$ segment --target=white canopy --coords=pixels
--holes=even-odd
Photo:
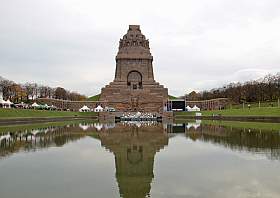
[[[9,99],[6,101],[6,104],[10,105],[13,104]]]
[[[140,117],[141,115],[140,111],[139,113],[138,111],[135,115],[135,117]]]
[[[200,108],[195,105],[194,106],[194,107],[187,106],[187,108],[186,106],[187,111],[192,111],[190,112],[196,111],[200,111]]]
[[[48,108],[51,107],[47,105],[49,104],[44,104],[43,106],[44,108]]]
[[[192,109],[194,110],[192,111],[200,111],[200,108],[195,105]]]
[[[80,111],[90,111],[90,108],[85,105],[81,108],[80,107]]]
[[[8,101],[3,100],[3,97],[0,96],[0,103],[3,106],[3,108],[10,108],[12,103],[8,100]],[[9,101],[9,102],[8,102]]]
[[[0,93],[0,103],[2,104],[6,102],[3,100],[3,95],[1,91]]]
[[[35,102],[30,106],[35,107],[39,107],[41,105],[39,105]]]
[[[103,109],[99,104],[95,109],[94,107],[94,112],[102,112],[103,110]]]
[[[7,104],[5,100],[2,99],[4,98],[0,98],[0,104]]]
[[[0,104],[3,104],[7,102],[4,100],[3,99],[2,93],[0,91]]]

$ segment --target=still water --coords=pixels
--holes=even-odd
[[[280,131],[275,130],[247,129],[204,124],[198,121],[182,124],[165,124],[153,122],[143,122],[111,123],[107,124],[82,122],[74,124],[67,124],[58,126],[14,127],[1,127],[0,166],[0,198],[88,198],[96,197],[101,198],[122,197],[126,198],[161,197],[179,198],[184,197],[196,198],[201,197],[214,198],[237,198],[250,197],[273,198],[280,197]]]

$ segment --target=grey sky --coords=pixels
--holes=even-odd
[[[101,87],[113,80],[115,67],[115,58],[120,37],[126,33],[129,24],[140,24],[143,32],[150,41],[151,50],[154,57],[154,71],[156,80],[168,87],[171,94],[180,95],[192,90],[202,90],[222,86],[229,82],[244,81],[261,77],[268,73],[274,73],[279,72],[280,58],[280,0],[184,0],[180,1],[148,0],[135,1],[83,0],[0,0],[0,76],[19,82],[33,81],[55,87],[59,86],[88,95],[99,93]]]

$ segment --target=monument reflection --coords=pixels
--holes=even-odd
[[[129,197],[137,198],[150,196],[149,195],[151,188],[151,183],[154,177],[153,170],[155,154],[168,144],[168,135],[162,124],[155,124],[147,126],[141,125],[118,124],[118,126],[104,131],[98,134],[98,137],[105,148],[114,153],[115,159],[116,174],[115,175],[118,183],[120,195],[125,198],[131,198]]]

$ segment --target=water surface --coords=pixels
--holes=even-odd
[[[19,127],[15,130],[8,127],[2,133],[2,138],[0,150],[0,198],[44,198],[57,197],[61,198],[92,197],[106,198],[113,197],[187,197],[276,197],[280,197],[280,131],[274,130],[252,129],[225,127],[217,125],[202,124],[198,121],[189,123],[177,124],[165,124],[155,122],[111,123],[106,124],[96,123],[82,123],[59,126],[49,126],[30,128]],[[3,137],[10,137],[9,141],[5,141]]]

